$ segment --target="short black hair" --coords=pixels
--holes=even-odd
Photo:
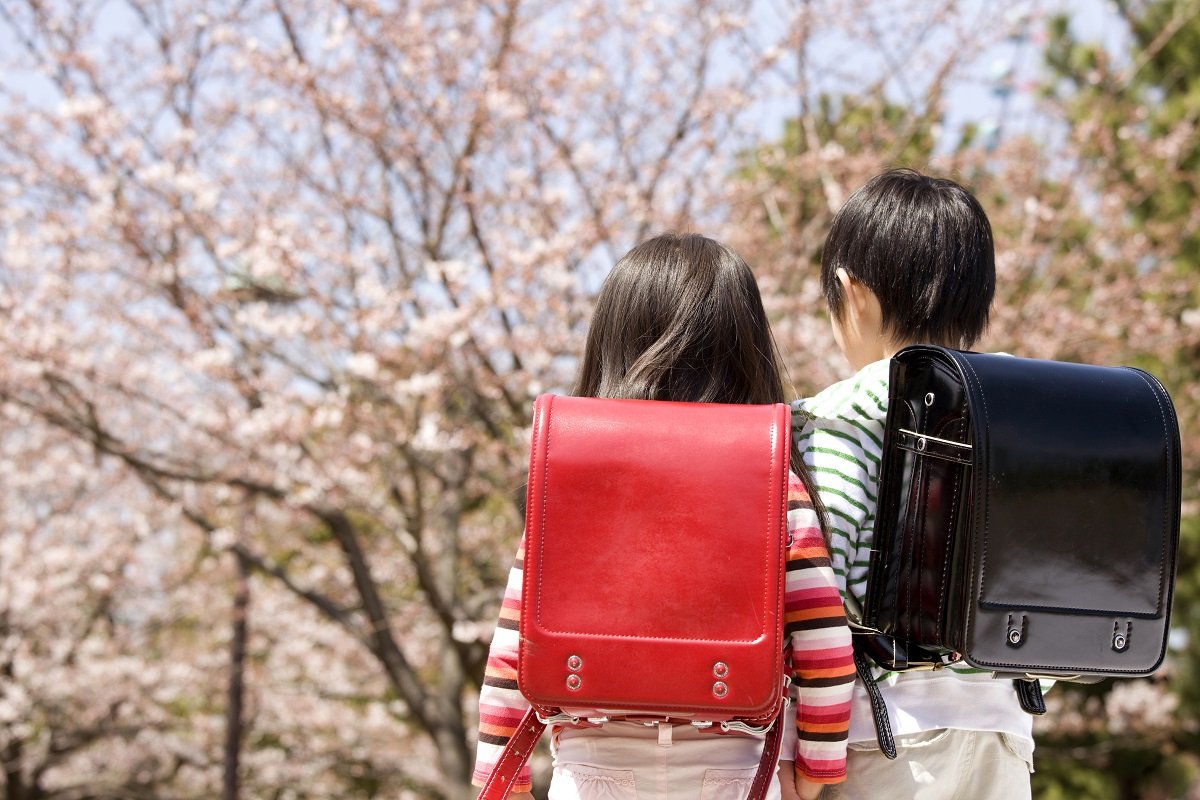
[[[852,194],[835,216],[822,253],[821,282],[828,306],[835,319],[841,319],[844,299],[835,273],[840,267],[868,288],[881,303],[883,332],[895,341],[940,343],[964,348],[972,346],[985,331],[995,290],[994,244],[990,222],[980,203],[968,190],[951,180],[927,176],[910,169],[892,169],[875,177]]]

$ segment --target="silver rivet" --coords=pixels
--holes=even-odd
[[[915,449],[919,452],[925,452],[927,445],[927,441],[925,437],[921,437],[917,439],[915,445]]]
[[[726,678],[729,672],[729,666],[724,662],[716,662],[713,667],[713,673],[716,678]]]
[[[728,687],[724,682],[718,681],[713,684],[712,690],[715,697],[722,698],[726,696],[728,692]]]
[[[1127,642],[1126,637],[1122,634],[1115,634],[1113,641],[1113,648],[1118,651],[1125,649]]]
[[[574,672],[580,670],[582,666],[582,659],[577,655],[571,655],[567,660],[567,665],[570,670]]]
[[[924,401],[926,406],[929,407],[933,404],[935,399],[935,395],[931,392],[925,395]]]
[[[1015,645],[1020,643],[1022,638],[1022,632],[1018,629],[1014,628],[1010,628],[1008,634],[1008,639],[1009,643]]]
[[[569,690],[577,691],[581,688],[582,680],[580,676],[576,674],[569,674],[566,679],[566,685]]]

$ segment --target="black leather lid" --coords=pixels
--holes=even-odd
[[[984,607],[1078,612],[1135,617],[1160,617],[1168,600],[1179,511],[1179,433],[1169,398],[1153,377],[1137,369],[1102,367],[983,354],[944,351],[958,362],[971,399],[973,439],[979,455],[975,498],[979,603]]]

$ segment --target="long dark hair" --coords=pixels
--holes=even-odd
[[[744,404],[786,403],[780,360],[757,284],[749,267],[730,247],[698,234],[664,233],[637,245],[620,259],[602,285],[596,304],[574,393],[578,396]],[[809,473],[793,442],[790,465],[808,489],[824,531],[825,515]]]

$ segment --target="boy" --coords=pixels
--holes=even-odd
[[[970,348],[985,330],[995,287],[994,249],[990,224],[979,202],[958,184],[907,170],[881,173],[853,194],[835,217],[822,255],[821,278],[836,341],[857,374],[808,399],[793,403],[795,436],[827,511],[832,561],[841,589],[863,602],[875,515],[891,355],[910,343],[930,343],[959,348]],[[860,681],[854,691],[846,783],[823,796],[838,798],[959,798],[1014,800],[1031,797],[1032,717],[1021,709],[1012,681],[993,679],[985,672],[955,665],[944,670],[897,673],[875,672],[896,739],[898,758],[891,762],[878,749],[869,700]]]

